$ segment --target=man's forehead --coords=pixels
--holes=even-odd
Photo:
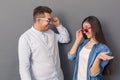
[[[51,18],[53,16],[49,13],[44,13],[44,17],[49,18]]]

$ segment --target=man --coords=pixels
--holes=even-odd
[[[33,27],[28,30],[23,34],[21,36],[19,40],[19,68],[21,79],[22,80],[64,80],[63,78],[63,74],[61,68],[59,56],[58,43],[58,42],[63,43],[68,43],[70,39],[69,40],[69,35],[66,29],[60,23],[59,19],[57,18],[53,18],[51,14],[52,12],[52,11],[49,7],[45,6],[40,6],[36,8],[35,8],[33,13],[34,21]],[[59,33],[59,34],[54,33],[52,30],[48,29],[48,28],[50,24],[51,24],[55,25]]]

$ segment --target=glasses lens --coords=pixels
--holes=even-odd
[[[85,32],[88,32],[88,29],[84,29]]]
[[[52,19],[50,17],[47,21],[50,23],[51,21],[52,23]]]
[[[86,28],[84,29],[83,27],[82,32],[86,32],[87,33],[90,28],[91,30],[91,27]]]
[[[51,19],[50,18],[47,20],[48,24],[52,23],[51,22]]]

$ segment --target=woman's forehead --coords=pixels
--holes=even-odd
[[[90,27],[91,26],[90,23],[86,22],[84,22],[83,25],[83,27]]]

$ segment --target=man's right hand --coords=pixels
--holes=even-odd
[[[57,28],[60,24],[61,26],[60,19],[59,21],[58,17],[54,17],[53,20],[53,26],[54,24]]]

